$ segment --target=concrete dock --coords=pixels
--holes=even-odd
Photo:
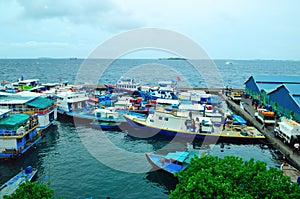
[[[252,108],[252,103],[251,99],[248,99],[242,98],[243,106],[243,110],[240,105],[225,96],[223,96],[226,101],[229,108],[237,114],[241,116],[251,125],[255,127],[261,131],[261,133],[263,133],[267,139],[268,143],[272,145],[274,148],[279,150],[284,153],[286,160],[289,162],[298,169],[300,170],[300,151],[293,153],[293,147],[283,143],[279,138],[275,137],[274,132],[274,126],[272,125],[267,126],[263,128],[263,125],[255,119],[254,115],[255,111],[253,107]]]

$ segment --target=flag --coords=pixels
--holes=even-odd
[[[181,81],[181,80],[180,76],[177,76],[177,80],[180,81]]]
[[[58,78],[60,82],[62,82],[62,78],[60,78],[62,77]]]

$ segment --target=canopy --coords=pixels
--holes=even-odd
[[[11,114],[6,117],[1,119],[0,120],[0,129],[15,130],[16,130],[22,125],[29,119],[29,115],[25,114]]]
[[[56,101],[46,98],[43,97],[39,97],[30,102],[26,103],[26,105],[37,108],[41,109],[45,109],[50,106],[54,104],[55,102]]]

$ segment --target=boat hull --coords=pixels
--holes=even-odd
[[[141,122],[137,119],[133,119],[125,115],[124,118],[126,119],[130,126],[141,129],[143,133],[150,132],[149,135],[158,135],[158,134],[171,137],[179,137],[193,139],[205,140],[209,139],[214,142],[216,141],[219,142],[237,142],[235,141],[242,142],[253,142],[261,140],[266,138],[263,136],[258,136],[254,137],[250,136],[229,136],[211,133],[188,132],[179,131],[166,129],[158,128],[147,125],[143,122]]]
[[[146,157],[148,161],[152,166],[155,169],[162,170],[173,175],[174,174],[179,171],[182,170],[182,166],[177,164],[174,164],[170,162],[167,162],[163,155],[157,155],[149,153],[145,153]]]

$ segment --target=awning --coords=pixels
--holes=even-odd
[[[45,108],[49,107],[55,103],[55,101],[47,98],[41,97],[39,97],[30,102],[26,103],[26,105],[37,108],[42,109],[47,109]]]
[[[2,119],[0,119],[0,129],[15,130],[16,130],[22,125],[29,119],[29,115],[25,114],[10,114],[10,115]]]

